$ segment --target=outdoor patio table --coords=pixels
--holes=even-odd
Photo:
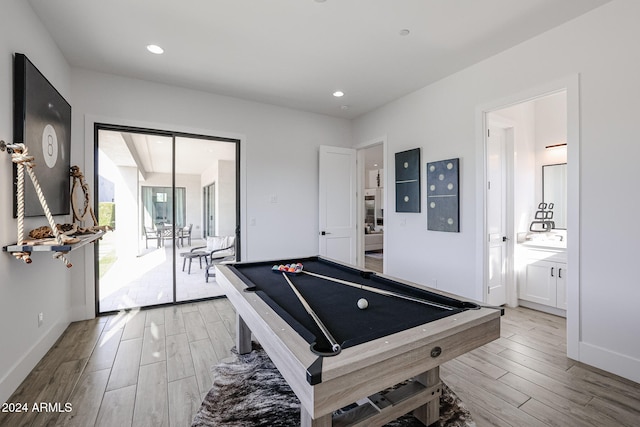
[[[182,271],[186,270],[185,269],[187,259],[189,262],[188,270],[188,274],[190,274],[191,266],[192,262],[194,258],[198,258],[200,266],[200,269],[202,269],[202,258],[205,258],[205,265],[207,261],[208,252],[202,251],[194,251],[190,252],[184,252],[179,255],[184,258]]]

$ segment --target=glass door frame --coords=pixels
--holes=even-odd
[[[214,220],[215,222],[215,182],[203,187],[203,237],[205,238],[210,235],[211,231],[215,229]]]
[[[240,211],[241,205],[241,196],[240,167],[241,163],[240,140],[235,138],[231,138],[154,129],[94,122],[94,184],[95,189],[94,200],[94,212],[99,212],[99,197],[98,193],[99,167],[98,163],[99,155],[99,131],[108,131],[152,135],[172,138],[172,168],[171,179],[172,197],[175,202],[176,194],[176,138],[188,138],[235,143],[235,162],[236,198],[235,223],[236,261],[241,261],[241,249],[240,245],[241,239],[241,215]],[[174,242],[172,253],[172,302],[156,304],[139,307],[144,309],[203,301],[218,298],[214,297],[177,301],[176,274],[176,248]],[[108,311],[100,312],[99,273],[99,251],[94,249],[94,280],[95,302],[95,316],[113,314],[115,311]],[[172,218],[176,218],[176,204],[172,202]],[[173,225],[173,234],[175,235],[176,224],[174,220]]]

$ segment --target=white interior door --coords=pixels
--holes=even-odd
[[[357,261],[356,254],[357,245],[356,224],[356,150],[338,147],[320,146],[319,171],[319,251],[320,255],[355,265]]]
[[[502,305],[506,303],[507,252],[506,211],[506,151],[505,130],[497,127],[490,127],[487,131],[487,222],[488,244],[488,274],[486,303],[493,305]]]

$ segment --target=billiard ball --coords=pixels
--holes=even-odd
[[[366,299],[362,298],[358,300],[357,303],[358,308],[363,310],[367,308],[368,306],[368,302]]]

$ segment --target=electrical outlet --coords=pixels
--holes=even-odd
[[[44,321],[44,315],[42,312],[38,314],[38,327],[42,326],[42,325]]]

